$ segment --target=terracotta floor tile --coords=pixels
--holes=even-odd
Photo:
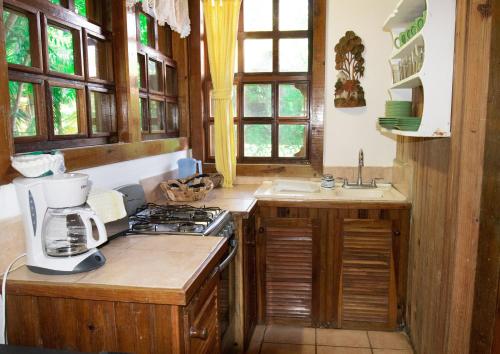
[[[259,353],[264,336],[265,331],[266,327],[265,325],[257,325],[255,328],[254,332],[248,347],[246,354],[259,354]]]
[[[348,347],[353,347],[370,348],[370,345],[366,331],[345,330],[331,329],[316,329],[316,341],[317,345],[327,346]]]
[[[372,348],[385,349],[411,349],[407,336],[403,333],[399,332],[389,332],[369,331],[368,334],[371,345]]]
[[[317,354],[372,354],[372,353],[371,349],[367,348],[363,348],[343,347],[339,347],[321,346],[317,346]]]
[[[266,329],[264,338],[264,342],[271,343],[296,344],[305,344],[316,345],[315,328],[308,328],[287,326],[273,325],[269,325]]]
[[[263,354],[315,354],[315,345],[305,345],[285,344],[263,343],[262,348],[260,353]]]
[[[413,351],[410,349],[402,349],[404,350],[398,349],[371,349],[373,350],[373,354],[413,354]]]

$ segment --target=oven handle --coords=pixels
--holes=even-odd
[[[232,248],[232,249],[228,257],[217,266],[215,271],[217,272],[221,272],[225,270],[234,258],[236,254],[238,247],[238,241],[234,239],[229,241]]]

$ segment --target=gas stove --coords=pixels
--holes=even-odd
[[[160,205],[151,203],[147,203],[137,209],[135,213],[129,216],[129,229],[128,233],[135,234],[183,234],[195,236],[217,236],[230,237],[234,231],[234,226],[231,214],[227,211],[214,207],[195,207],[188,205]]]

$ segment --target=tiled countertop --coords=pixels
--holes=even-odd
[[[44,275],[33,273],[24,265],[10,274],[8,280],[9,290],[36,284],[32,289],[38,287],[58,287],[65,286],[64,291],[70,291],[72,287],[90,292],[94,289],[100,289],[96,293],[99,298],[99,292],[112,289],[133,295],[141,291],[152,298],[152,303],[157,301],[153,299],[157,296],[172,299],[163,303],[182,304],[186,301],[186,294],[208,264],[225,247],[226,239],[218,237],[204,237],[156,235],[152,236],[137,235],[119,238],[111,241],[101,249],[107,260],[104,266],[91,272],[69,275]]]

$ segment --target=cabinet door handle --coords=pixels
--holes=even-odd
[[[394,233],[395,236],[400,236],[401,234],[402,233],[398,230],[395,230]]]
[[[260,227],[258,231],[260,232],[258,233],[264,233],[265,231],[264,227]]]
[[[191,338],[196,338],[200,339],[205,340],[208,338],[208,330],[205,328],[201,329],[196,329],[194,326],[190,327],[190,331],[189,333]]]

